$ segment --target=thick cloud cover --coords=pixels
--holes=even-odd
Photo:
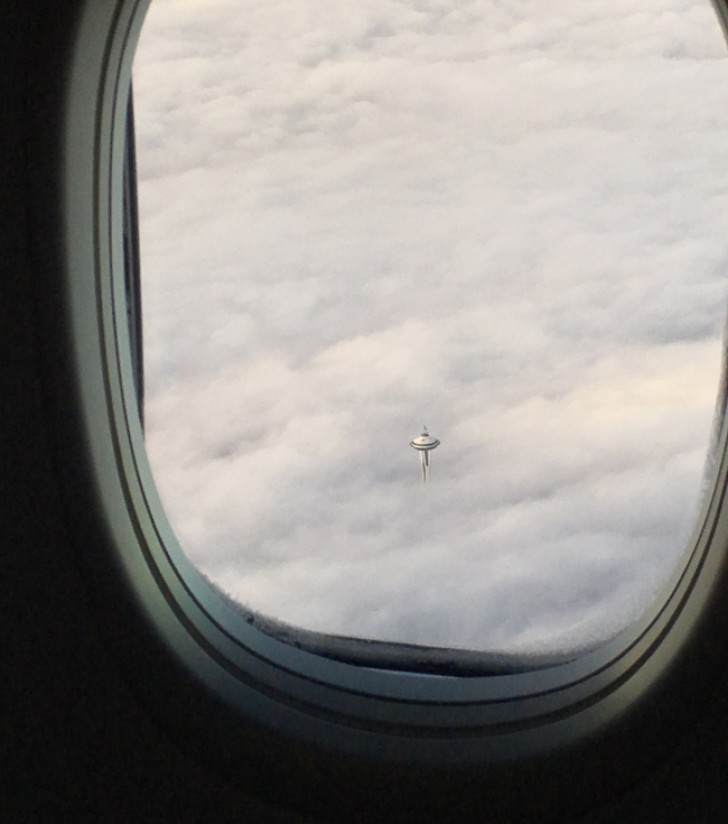
[[[706,0],[523,0],[369,0],[365,4],[333,0],[154,0],[135,64],[143,269],[148,451],[166,510],[185,551],[224,591],[258,611],[305,628],[370,638],[475,649],[563,654],[607,639],[639,615],[668,582],[696,524],[720,371],[728,253],[728,59],[714,13]],[[422,484],[417,455],[407,444],[425,422],[442,443],[432,456],[432,481]]]

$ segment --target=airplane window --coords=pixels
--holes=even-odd
[[[714,11],[705,0],[527,3],[377,0],[372,3],[154,0],[145,21],[134,70],[144,325],[145,422],[148,453],[166,512],[185,552],[209,580],[243,607],[306,630],[398,643],[511,654],[530,661],[566,659],[612,638],[651,607],[689,551],[712,478],[711,440],[722,411],[721,376],[726,297],[723,216],[728,189],[720,170],[728,168],[728,60]]]
[[[259,797],[314,820],[456,823],[480,819],[484,808],[503,821],[624,820],[621,798],[637,814],[661,798],[665,810],[692,811],[696,793],[670,794],[687,765],[721,761],[714,728],[726,663],[728,426],[710,436],[711,406],[723,406],[719,338],[709,370],[709,326],[721,327],[721,240],[707,240],[721,206],[721,52],[699,45],[688,3],[664,17],[650,13],[632,44],[641,69],[619,84],[623,109],[610,104],[608,81],[632,61],[574,48],[600,128],[550,122],[558,104],[579,122],[566,90],[580,87],[572,70],[559,77],[560,96],[546,97],[551,62],[497,73],[513,54],[494,50],[498,8],[478,31],[475,7],[402,6],[403,20],[384,26],[386,6],[374,6],[377,37],[358,37],[359,5],[344,19],[336,6],[286,7],[266,25],[268,6],[252,9],[246,30],[232,26],[239,4],[161,4],[163,32],[138,89],[148,390],[142,399],[131,71],[146,0],[69,0],[44,16],[32,1],[11,15],[10,75],[39,105],[14,107],[8,147],[26,159],[11,177],[9,195],[23,206],[11,229],[10,302],[24,328],[3,379],[19,407],[10,419],[10,520],[21,580],[48,582],[45,616],[18,628],[25,661],[19,735],[46,692],[39,661],[62,673],[56,704],[78,703],[78,683],[98,697],[92,727],[114,735],[87,741],[99,755],[147,753],[126,787],[170,761],[163,784],[206,809],[257,812]],[[552,575],[559,564],[561,609],[573,603],[575,544],[601,587],[622,539],[643,536],[644,514],[676,525],[671,552],[687,554],[647,610],[611,641],[564,662],[570,640],[559,633]],[[230,122],[258,124],[233,145],[224,125],[239,92],[222,97],[176,65],[214,68],[196,39],[217,14],[216,53],[261,55],[232,76],[249,79],[255,112]],[[313,620],[285,627],[263,603],[287,566],[285,536],[296,543],[300,586],[287,588],[291,610],[331,611],[374,587],[381,629]],[[567,42],[571,30],[528,2],[527,15],[507,24],[519,51]],[[318,8],[335,27],[334,60],[306,61],[284,48],[314,31]],[[641,495],[624,440],[638,457],[667,442],[652,476],[673,478],[674,494]],[[251,610],[216,594],[189,558],[224,589],[224,571],[249,569]],[[188,558],[160,507],[137,409],[141,399],[158,483]],[[88,793],[67,795],[62,775],[39,803],[88,807]],[[528,598],[532,635],[495,639]],[[579,23],[583,49],[604,21],[566,4],[564,18]],[[679,161],[683,163],[648,186],[651,158]],[[483,612],[490,623],[475,642],[459,629]],[[574,540],[566,543],[553,503],[568,505]],[[183,106],[194,100],[225,105],[199,119]],[[111,769],[91,793],[103,802],[119,771]],[[488,118],[472,105],[475,89],[489,89]],[[396,42],[408,70],[394,71],[386,50]],[[249,179],[226,188],[239,154]],[[680,545],[679,518],[703,525]],[[597,642],[583,622],[573,652]],[[353,92],[367,104],[359,118],[343,103]],[[667,470],[693,464],[692,488]],[[557,481],[550,494],[534,495],[533,478]],[[605,542],[601,557],[587,540],[589,522]],[[306,626],[363,634],[357,639],[306,631]],[[620,257],[633,279],[609,259],[612,248],[634,252]],[[569,174],[557,162],[562,139],[570,149]],[[646,540],[627,560],[656,557]],[[576,151],[583,131],[599,157]],[[27,752],[47,744],[41,722]],[[146,794],[133,792],[132,810],[148,809]],[[226,441],[211,412],[221,413],[233,440]],[[469,87],[466,73],[480,60],[486,67]],[[525,86],[505,89],[506,78],[521,73]],[[690,78],[691,102],[673,97]],[[646,110],[653,111],[649,134],[638,128]],[[211,313],[229,304],[234,323]],[[584,460],[577,484],[565,471]],[[522,304],[528,324],[506,312]],[[384,423],[400,432],[389,448]],[[217,169],[214,199],[205,180]],[[454,264],[446,273],[433,249]],[[542,573],[540,590],[524,573]],[[702,437],[687,438],[702,417]],[[237,242],[233,260],[221,240]],[[633,408],[654,413],[633,422]],[[715,4],[726,25],[728,5]]]

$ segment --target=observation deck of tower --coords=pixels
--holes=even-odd
[[[430,472],[429,453],[440,445],[440,441],[429,434],[427,427],[423,426],[422,433],[410,442],[410,446],[420,453],[423,482],[428,481]]]

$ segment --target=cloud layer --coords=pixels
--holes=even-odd
[[[165,508],[186,553],[223,589],[258,611],[306,628],[371,638],[477,649],[560,654],[603,641],[638,616],[666,584],[695,527],[719,375],[726,292],[724,222],[728,199],[728,60],[710,4],[688,0],[535,3],[376,0],[365,4],[154,0],[135,63],[143,268],[148,450]],[[432,480],[422,485],[417,456],[407,445],[425,422],[442,443],[432,457]]]

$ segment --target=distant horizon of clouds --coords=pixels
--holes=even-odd
[[[319,632],[436,646],[564,657],[610,638],[641,615],[666,586],[690,542],[708,480],[706,465],[721,372],[726,304],[728,181],[728,54],[715,13],[706,0],[525,1],[373,0],[362,5],[337,1],[153,0],[137,52],[134,81],[140,208],[148,456],[168,517],[189,559],[232,598],[267,616]],[[410,441],[425,423],[440,441],[426,486]]]

